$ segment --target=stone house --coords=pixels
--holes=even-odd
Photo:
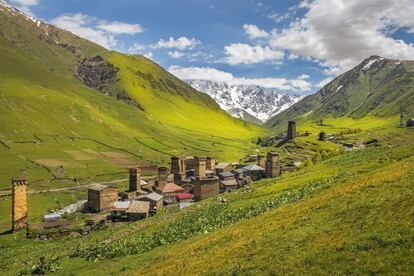
[[[243,168],[246,172],[246,175],[250,177],[253,181],[256,181],[261,179],[265,177],[266,171],[265,169],[257,165],[250,165]]]
[[[118,194],[117,190],[109,186],[100,184],[95,184],[97,185],[91,186],[88,190],[88,207],[89,211],[94,212],[100,212],[111,209],[113,205],[117,200],[118,198]]]
[[[193,202],[193,195],[189,193],[181,193],[176,195],[176,198],[179,203],[186,203],[184,202],[188,203]]]
[[[159,185],[157,188],[158,193],[162,195],[164,198],[164,204],[168,204],[175,203],[177,202],[176,197],[177,194],[185,192],[185,189],[173,183],[166,183],[162,185]]]
[[[229,171],[225,171],[223,172],[218,174],[217,176],[218,176],[220,180],[230,180],[235,179],[235,175],[231,172]]]
[[[238,182],[234,179],[229,179],[231,180],[221,180],[220,183],[220,193],[228,192],[236,190],[239,186]]]
[[[150,211],[151,213],[155,213],[163,208],[163,203],[164,197],[161,195],[155,192],[153,192],[148,194],[147,194],[140,197],[139,198],[140,201],[146,201],[150,203]]]
[[[128,221],[134,221],[148,217],[148,216],[150,209],[150,202],[146,201],[132,201],[129,207],[126,211],[126,214]]]
[[[216,174],[222,173],[222,172],[226,171],[230,171],[232,167],[231,164],[232,163],[226,163],[220,162],[222,163],[217,164],[215,167]]]

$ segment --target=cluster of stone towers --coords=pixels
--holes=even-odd
[[[180,185],[186,182],[187,184],[190,180],[190,184],[194,186],[194,197],[195,201],[198,201],[214,195],[219,194],[219,181],[218,177],[214,175],[215,166],[216,160],[211,157],[201,157],[197,156],[193,158],[191,157],[178,157],[176,156],[171,158],[171,172],[174,176],[174,183]]]

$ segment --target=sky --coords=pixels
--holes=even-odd
[[[255,84],[297,94],[312,94],[338,75],[350,69],[372,54],[395,59],[414,59],[414,0],[224,0],[48,0],[6,0],[12,5],[31,15],[93,41],[109,49],[129,54],[141,54],[153,60],[181,79],[204,79],[239,84]]]

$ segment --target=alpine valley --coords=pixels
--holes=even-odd
[[[414,61],[380,55],[370,48],[349,67],[314,94],[301,98],[272,89],[201,80],[180,80],[154,61],[141,55],[111,50],[49,23],[32,17],[4,1],[0,0],[0,275],[367,275],[414,275]],[[77,12],[78,19],[87,8],[100,16],[111,15],[113,22],[104,17],[99,23],[109,30],[126,36],[123,9],[138,20],[150,16],[144,27],[154,38],[148,47],[167,56],[171,48],[183,50],[172,55],[184,58],[188,49],[196,51],[210,47],[209,43],[182,37],[165,39],[173,31],[186,35],[212,29],[215,44],[218,30],[226,32],[223,17],[240,16],[230,20],[244,23],[258,15],[256,11],[276,2],[271,10],[282,7],[291,12],[301,9],[323,8],[322,24],[306,30],[303,25],[319,18],[314,11],[304,19],[281,23],[302,35],[294,47],[311,44],[321,37],[306,38],[320,29],[342,31],[361,11],[360,5],[370,2],[364,18],[357,20],[361,28],[369,27],[364,19],[388,20],[376,32],[392,33],[399,17],[412,23],[410,0],[392,20],[380,8],[394,6],[400,1],[296,1],[293,7],[283,6],[286,1],[235,1],[206,1],[173,1],[82,1],[76,0],[42,1],[9,1],[56,16],[56,12]],[[243,28],[258,45],[234,44],[226,48],[228,55],[235,48],[245,50],[250,54],[233,57],[231,66],[238,66],[242,57],[248,70],[254,67],[257,55],[263,60],[284,58],[297,71],[304,71],[302,56],[289,61],[287,55],[264,44],[276,35],[293,37],[290,32],[266,31],[252,25]],[[88,22],[70,22],[91,34]],[[231,43],[238,35],[232,25],[228,30]],[[350,12],[345,24],[338,19],[345,10]],[[257,22],[277,22],[266,14],[265,18],[256,18]],[[398,30],[398,46],[403,47],[403,31]],[[319,43],[318,52],[331,53]],[[326,19],[332,12],[339,21]],[[348,41],[341,42],[344,56]],[[221,16],[216,25],[211,23],[215,16]],[[238,10],[225,8],[235,3]],[[366,47],[362,37],[358,47]],[[407,53],[411,48],[408,42],[404,47]],[[352,38],[359,30],[351,29]],[[94,28],[92,34],[103,34]],[[369,47],[377,46],[376,39]],[[217,41],[220,49],[223,41]]]

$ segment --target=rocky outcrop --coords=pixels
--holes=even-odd
[[[105,88],[110,84],[114,84],[117,80],[117,74],[118,70],[114,66],[98,55],[94,57],[83,60],[78,67],[77,74],[81,81],[87,86],[95,89],[101,91],[105,90]]]
[[[111,96],[126,103],[134,106],[142,110],[144,110],[142,106],[127,95],[127,93],[123,90],[118,88],[116,84],[119,80],[117,77],[118,69],[99,55],[85,59],[80,63],[77,69],[77,75],[80,80],[87,86],[107,95]]]

